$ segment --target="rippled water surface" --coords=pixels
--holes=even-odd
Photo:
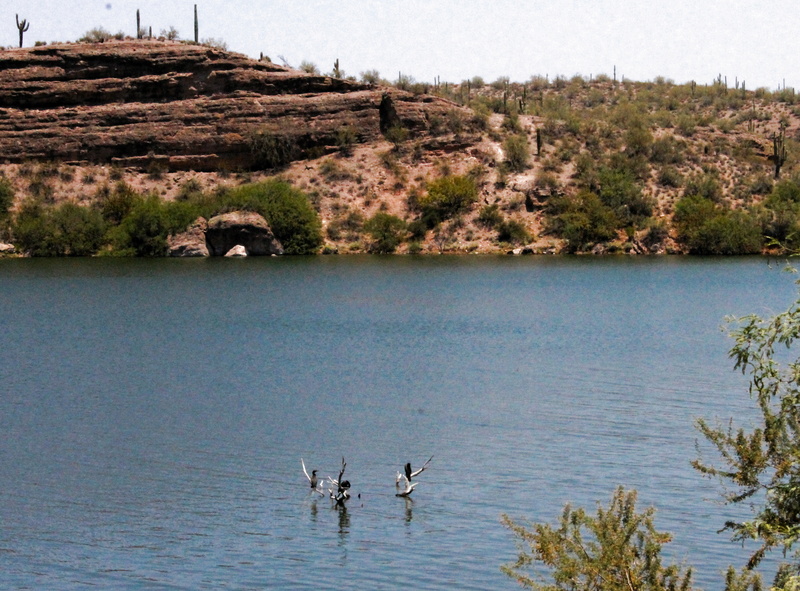
[[[200,261],[0,260],[0,589],[334,589],[344,585],[354,589],[516,589],[498,568],[514,558],[514,540],[499,522],[501,514],[553,522],[566,501],[592,508],[621,484],[639,489],[641,503],[658,506],[657,526],[674,534],[669,554],[696,566],[704,589],[722,589],[721,571],[731,562],[741,565],[746,551],[716,533],[733,509],[716,505],[717,487],[693,472],[688,462],[696,456],[693,419],[752,415],[744,384],[726,357],[730,342],[720,329],[725,315],[783,311],[797,294],[791,278],[764,259],[688,259],[322,257]],[[344,511],[309,493],[299,459],[326,475],[336,476],[343,455],[354,496]],[[416,466],[434,455],[410,502],[395,497],[394,474],[407,460]]]

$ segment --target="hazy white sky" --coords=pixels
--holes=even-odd
[[[193,5],[198,5],[201,38],[223,39],[231,49],[257,58],[261,51],[279,63],[281,55],[295,68],[303,60],[314,62],[324,72],[330,71],[336,58],[347,75],[375,69],[385,78],[396,79],[399,71],[421,81],[432,81],[436,75],[452,83],[478,75],[490,82],[504,75],[521,82],[535,75],[611,74],[615,65],[618,74],[636,80],[650,80],[660,75],[681,82],[710,83],[720,72],[732,86],[736,78],[746,81],[748,88],[790,86],[800,87],[800,12],[797,0],[306,0],[76,0],[6,0],[1,8],[0,45],[18,44],[14,13],[32,24],[25,36],[25,46],[38,41],[74,40],[93,27],[135,34],[135,9],[140,9],[143,26],[152,26],[154,34],[173,25],[183,38],[193,38]]]

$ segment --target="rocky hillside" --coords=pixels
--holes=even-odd
[[[246,170],[261,166],[259,159],[281,157],[290,148],[289,158],[320,154],[335,144],[343,129],[351,130],[356,142],[375,141],[388,126],[399,125],[423,134],[430,114],[452,108],[448,101],[301,72],[205,46],[166,41],[130,40],[88,44],[64,44],[0,52],[0,161],[52,160],[76,163],[111,164],[145,169],[156,163],[169,170]],[[277,153],[270,153],[270,141]]]
[[[120,223],[124,212],[109,212],[110,203],[149,196],[186,208],[166,228],[191,211],[209,211],[237,187],[278,177],[306,195],[321,222],[317,251],[347,253],[386,251],[405,253],[589,252],[734,254],[764,251],[774,237],[790,248],[800,248],[800,98],[791,90],[746,89],[737,79],[730,87],[721,78],[708,84],[618,81],[605,77],[548,80],[537,76],[524,83],[471,81],[430,86],[403,79],[394,84],[363,75],[361,82],[294,70],[206,46],[159,40],[127,40],[90,44],[64,44],[0,52],[0,206],[6,186],[15,196],[9,215],[0,220],[0,241],[19,243],[22,232],[40,236],[37,224],[55,225],[47,216],[65,202],[80,207],[68,215],[103,215],[94,245],[113,250],[116,234],[107,226]]]

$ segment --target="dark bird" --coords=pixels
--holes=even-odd
[[[433,456],[431,456],[423,465],[419,470],[413,471],[410,462],[405,464],[404,469],[404,474],[398,472],[396,476],[396,488],[400,489],[401,483],[403,483],[403,490],[397,493],[396,496],[401,497],[409,497],[413,491],[418,482],[411,483],[411,480],[421,474],[428,466],[432,460]]]
[[[301,457],[301,463],[303,471],[305,475],[309,482],[310,488],[315,492],[321,495],[324,495],[323,491],[319,488],[319,484],[317,474],[317,470],[313,470],[310,476],[306,469],[303,459]]]

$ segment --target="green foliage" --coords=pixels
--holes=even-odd
[[[299,149],[294,138],[287,134],[277,132],[267,128],[262,128],[251,132],[248,142],[251,152],[254,157],[256,166],[265,170],[277,169],[287,165],[299,156]]]
[[[597,182],[598,194],[602,203],[611,209],[623,225],[635,225],[641,223],[643,219],[652,215],[654,203],[652,199],[646,197],[630,172],[624,170],[605,167],[598,172]]]
[[[336,130],[335,135],[335,142],[340,151],[343,155],[348,156],[352,153],[353,146],[358,141],[358,131],[353,125],[344,125]]]
[[[746,521],[729,521],[724,524],[735,541],[756,540],[761,546],[749,557],[748,568],[756,567],[769,550],[790,551],[800,535],[800,370],[800,360],[792,357],[791,350],[799,334],[800,318],[800,299],[785,311],[767,319],[754,315],[728,319],[729,333],[735,342],[728,355],[734,360],[734,367],[749,378],[749,397],[757,404],[759,416],[746,427],[734,428],[732,420],[724,425],[713,426],[703,419],[697,420],[697,428],[718,452],[722,465],[718,467],[706,463],[701,456],[692,465],[703,474],[718,479],[723,486],[722,496],[727,503],[742,504],[752,509],[753,517]],[[796,563],[791,569],[784,568],[778,575],[784,578],[799,574]]]
[[[400,125],[396,125],[389,128],[384,134],[386,139],[394,145],[395,150],[399,150],[401,146],[408,138],[409,134],[408,130]]]
[[[499,226],[504,220],[502,213],[500,212],[497,204],[493,204],[482,207],[476,219],[478,224],[487,228],[493,229]]]
[[[147,197],[138,199],[119,225],[110,232],[111,239],[117,254],[148,257],[166,256],[167,252],[167,237],[184,229],[197,217],[197,208],[188,202],[162,202],[155,194]]]
[[[732,211],[718,205],[709,199],[698,196],[689,196],[681,199],[676,206],[673,221],[678,233],[678,239],[686,245],[692,254],[731,255],[760,253],[763,244],[761,229],[754,218],[741,211]]]
[[[0,222],[2,222],[8,218],[10,209],[14,203],[15,195],[14,187],[8,179],[4,177],[0,177]]]
[[[406,231],[406,223],[400,218],[396,216],[382,212],[378,212],[366,221],[363,226],[364,231],[373,239],[369,247],[370,252],[382,254],[393,253],[402,242]]]
[[[722,190],[716,176],[708,173],[694,175],[687,179],[684,191],[684,196],[696,196],[707,199],[716,203],[722,201]]]
[[[66,203],[53,207],[47,207],[36,201],[29,201],[22,206],[14,221],[12,232],[18,247],[31,256],[87,256],[96,253],[102,244],[106,226],[98,211],[71,203]]]
[[[299,66],[299,70],[305,73],[315,75],[319,75],[320,71],[318,67],[313,63],[306,60],[302,60]]]
[[[82,37],[78,39],[78,42],[85,43],[101,43],[109,40],[113,38],[119,40],[124,39],[125,36],[123,32],[119,32],[115,34],[110,33],[109,31],[101,27],[94,28],[86,32]]]
[[[588,191],[582,191],[574,197],[566,197],[556,198],[551,201],[550,208],[551,215],[548,225],[548,230],[567,240],[567,251],[571,253],[580,252],[595,244],[613,239],[616,235],[618,220],[612,209],[602,203],[597,195]]]
[[[655,530],[653,508],[648,508],[639,514],[636,510],[636,493],[619,487],[614,493],[608,508],[598,506],[596,515],[591,515],[581,508],[575,509],[567,504],[557,525],[541,524],[521,525],[504,514],[501,522],[515,534],[520,552],[516,562],[501,567],[502,571],[525,587],[541,591],[618,591],[622,590],[651,591],[687,591],[691,589],[692,569],[685,570],[675,565],[663,566],[661,554],[662,547],[671,540],[671,535]]]
[[[104,219],[110,224],[117,225],[128,215],[137,203],[141,201],[142,197],[126,183],[120,181],[115,186],[112,192],[106,184],[98,190],[96,194],[97,198],[97,205]]]
[[[526,136],[519,134],[507,136],[503,143],[503,148],[506,155],[506,161],[511,169],[516,172],[521,172],[527,169],[529,165],[529,150]]]
[[[427,194],[419,198],[419,207],[424,218],[428,218],[438,223],[465,211],[476,201],[478,194],[477,187],[473,179],[468,176],[448,175],[429,183]]]
[[[228,192],[217,208],[223,205],[229,211],[236,209],[254,211],[264,216],[275,236],[282,244],[286,255],[314,254],[322,244],[321,222],[317,213],[304,193],[285,182],[276,180],[269,181],[241,186]]]
[[[498,240],[502,242],[507,242],[513,244],[525,244],[531,241],[532,237],[523,223],[517,220],[502,221],[496,226],[498,233]]]

